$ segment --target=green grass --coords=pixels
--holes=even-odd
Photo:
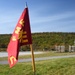
[[[63,58],[61,59],[55,59],[43,61],[39,61],[35,63],[36,65],[36,75],[75,75],[75,58]],[[33,75],[32,66],[31,62],[27,63],[20,63],[16,64],[13,68],[10,69],[8,65],[0,65],[0,75]]]

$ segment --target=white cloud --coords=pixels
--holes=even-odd
[[[41,17],[35,16],[31,17],[31,23],[33,24],[40,23],[51,22],[61,20],[67,18],[67,19],[71,17],[74,17],[75,16],[75,12],[64,12],[66,13],[57,14],[56,16],[56,14],[53,16],[47,16],[43,17],[39,16]]]

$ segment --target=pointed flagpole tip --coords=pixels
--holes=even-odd
[[[27,5],[27,1],[26,4],[26,9],[28,6]]]

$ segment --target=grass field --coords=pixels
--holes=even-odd
[[[56,59],[43,61],[39,61],[35,63],[36,65],[36,75],[75,75],[75,58],[63,58],[61,59]],[[8,65],[0,65],[0,75],[34,75],[32,70],[32,66],[31,62],[27,63],[20,63],[16,64],[13,68],[10,69]]]

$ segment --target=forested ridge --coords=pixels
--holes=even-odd
[[[34,50],[54,50],[56,45],[58,46],[59,45],[63,45],[67,47],[70,45],[74,45],[75,37],[75,33],[73,32],[74,33],[60,32],[44,32],[40,33],[32,33],[32,37],[33,47]],[[11,34],[0,34],[0,51],[6,51],[6,49],[10,40],[11,36]],[[30,50],[28,45],[24,46],[22,46],[20,50]]]

